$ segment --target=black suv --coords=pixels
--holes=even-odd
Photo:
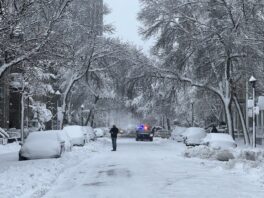
[[[143,124],[139,126],[136,131],[136,141],[142,140],[146,140],[153,141],[154,133],[154,132],[155,131],[151,130],[151,126],[144,124]]]

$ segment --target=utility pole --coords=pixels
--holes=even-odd
[[[248,90],[249,92],[248,82],[246,82],[246,102],[245,100],[246,108],[245,110],[246,114],[245,112],[246,118],[245,116],[246,122],[246,126],[248,132],[249,130],[249,124],[248,109],[248,101],[249,97]]]
[[[24,102],[25,98],[25,92],[24,94],[25,89],[24,78],[22,80],[22,84],[21,99],[21,124],[20,122],[21,126],[20,124],[21,128],[21,141],[23,145],[24,142],[24,116],[25,110],[24,112],[25,104]]]
[[[192,128],[194,125],[194,102],[191,103],[192,107]]]
[[[253,91],[253,107],[252,112],[253,116],[252,114],[253,118],[253,136],[252,140],[253,138],[252,145],[254,149],[256,146],[256,131],[255,116],[255,85],[257,80],[255,80],[257,79],[253,76],[252,75],[249,81],[252,85]]]

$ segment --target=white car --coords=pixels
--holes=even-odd
[[[220,149],[233,148],[237,147],[237,145],[231,135],[224,133],[209,133],[211,134],[207,134],[207,136],[202,140],[202,144],[205,145],[209,146],[213,148]]]
[[[57,131],[39,131],[37,132],[31,132],[25,140],[25,142],[23,143],[19,152],[19,160],[39,159],[48,158],[60,158],[65,149],[65,143],[60,137],[60,136]]]
[[[71,139],[67,133],[63,130],[58,130],[58,133],[60,137],[65,143],[65,151],[70,152],[72,149],[73,145]]]
[[[72,125],[74,126],[67,126],[62,129],[67,133],[70,138],[73,145],[74,146],[84,146],[87,141],[87,133],[85,127],[76,125]]]
[[[95,128],[94,130],[96,137],[103,137],[105,134],[103,129],[99,128]]]
[[[96,140],[96,137],[95,132],[93,128],[89,126],[84,126],[85,133],[88,135],[86,135],[87,137],[87,141],[86,139],[87,142]]]
[[[202,140],[206,135],[205,129],[203,128],[193,127],[189,127],[191,128],[187,128],[185,132],[182,134],[184,141],[184,143],[188,146],[193,146],[200,145]]]
[[[178,142],[183,142],[183,135],[187,128],[185,127],[176,126],[173,130],[171,134],[171,137],[172,139],[177,141]]]

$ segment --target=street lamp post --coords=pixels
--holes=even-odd
[[[192,128],[194,125],[194,102],[191,103],[192,107]]]
[[[84,105],[82,103],[81,108],[81,125],[83,126],[84,125],[83,114],[84,109]]]
[[[255,149],[256,145],[256,131],[255,116],[255,85],[257,80],[255,80],[257,79],[253,76],[252,75],[249,81],[252,85],[253,91],[253,109],[252,111],[253,115],[252,113],[253,123],[253,132],[252,145]]]
[[[56,101],[57,115],[57,129],[59,130],[60,129],[59,118],[59,102],[61,94],[59,90],[58,89],[55,93],[55,94],[57,97],[56,96],[57,101]]]

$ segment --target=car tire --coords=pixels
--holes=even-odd
[[[153,141],[153,137],[150,137],[150,141],[152,142]]]
[[[19,161],[23,161],[28,160],[26,158],[20,155],[19,156]]]

